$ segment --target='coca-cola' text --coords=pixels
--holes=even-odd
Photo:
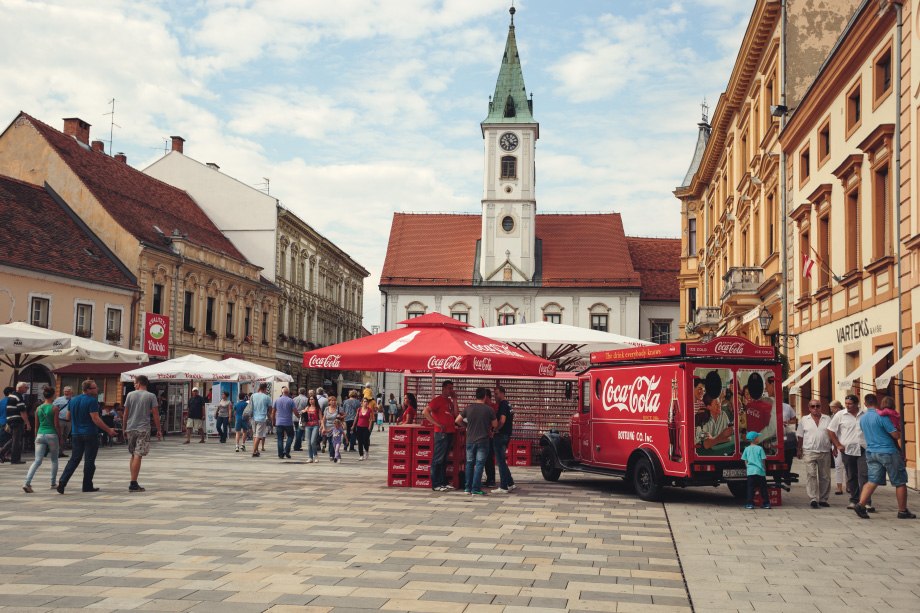
[[[603,385],[602,400],[602,406],[605,411],[617,410],[621,412],[638,413],[657,413],[661,406],[661,394],[656,392],[661,382],[661,376],[639,376],[630,382],[618,385],[614,381],[613,377],[607,378]]]

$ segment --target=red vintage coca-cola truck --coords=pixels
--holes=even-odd
[[[784,462],[781,387],[782,366],[775,348],[756,345],[742,337],[719,337],[707,343],[677,343],[592,353],[590,367],[578,375],[578,409],[571,419],[569,434],[550,431],[540,436],[541,469],[545,480],[556,481],[565,470],[624,477],[643,500],[658,500],[664,486],[714,486],[724,482],[735,496],[746,496],[746,466],[740,455],[748,444],[746,433],[755,430],[767,456],[767,478],[780,485],[796,480]]]

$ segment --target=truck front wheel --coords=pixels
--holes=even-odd
[[[662,486],[658,481],[652,462],[648,458],[643,456],[636,461],[632,471],[632,484],[637,495],[642,499],[648,501],[655,501],[659,500],[662,490]]]
[[[540,466],[542,475],[546,481],[555,482],[559,480],[562,470],[557,467],[555,461],[555,454],[550,448],[546,447],[542,451],[540,459]]]

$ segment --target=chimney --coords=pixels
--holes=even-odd
[[[219,165],[213,162],[209,162],[205,164],[210,168],[214,169],[215,170],[219,170]]]
[[[180,153],[183,153],[183,147],[185,139],[180,136],[170,136],[172,142],[171,147],[172,151]]]
[[[104,142],[101,140],[94,140],[91,144],[92,150],[97,152],[104,153]]]
[[[126,155],[122,152],[118,152],[114,157],[115,160],[126,164],[127,163],[127,159]]]
[[[89,140],[90,124],[78,118],[64,118],[64,127],[63,131],[65,134],[73,137],[84,144],[89,145]]]

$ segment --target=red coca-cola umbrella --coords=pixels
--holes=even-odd
[[[303,366],[311,368],[363,371],[418,372],[447,373],[489,376],[555,376],[556,364],[503,343],[495,341],[468,331],[468,324],[437,313],[431,313],[397,323],[407,326],[304,353]]]

